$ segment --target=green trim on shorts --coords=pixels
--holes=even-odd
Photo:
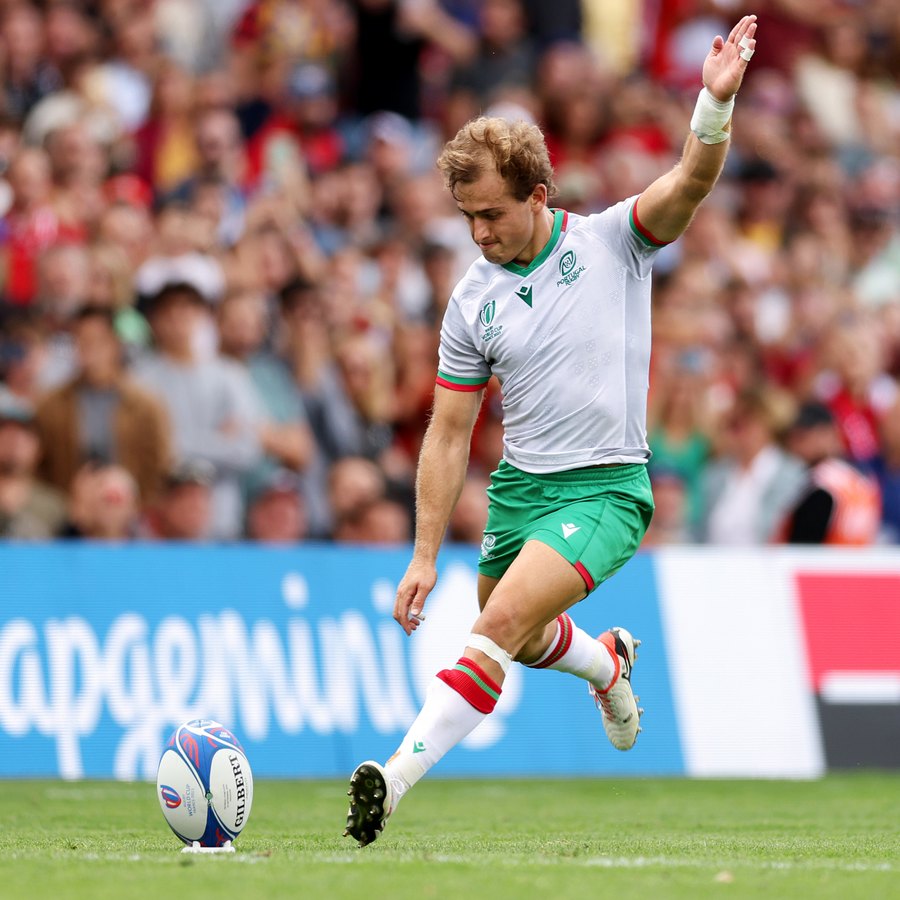
[[[579,570],[589,591],[613,575],[636,551],[652,518],[653,498],[646,466],[642,464],[595,466],[542,474],[525,473],[503,460],[492,475],[488,490],[489,510],[478,566],[479,572],[493,578],[500,578],[528,540],[537,540],[552,548]]]

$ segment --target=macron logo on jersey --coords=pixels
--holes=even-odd
[[[515,294],[531,308],[532,307],[533,289],[532,285],[524,285],[516,290]]]
[[[572,523],[562,523],[561,527],[564,538],[567,540],[575,533],[580,530],[580,526],[577,526]]]

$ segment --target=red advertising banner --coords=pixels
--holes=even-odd
[[[900,767],[900,574],[851,572],[797,572],[795,576],[808,658],[810,685],[816,695],[828,766],[839,768],[862,765]]]

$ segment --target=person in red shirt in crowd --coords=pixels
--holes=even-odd
[[[293,182],[297,168],[315,175],[334,170],[343,160],[345,150],[344,141],[336,126],[339,109],[336,83],[330,71],[320,64],[303,63],[295,68],[288,77],[280,102],[263,125],[248,142],[249,173],[252,180],[264,188],[283,188]]]
[[[26,148],[19,151],[10,163],[7,175],[13,194],[13,203],[2,222],[2,261],[0,265],[4,273],[3,295],[10,305],[27,306],[34,302],[37,286],[36,264],[41,252],[57,242],[79,240],[83,237],[79,229],[71,229],[62,223],[52,201],[53,188],[50,161],[45,151],[37,148]]]
[[[828,407],[834,418],[847,455],[854,462],[864,464],[875,458],[879,451],[878,421],[881,414],[893,404],[898,395],[898,384],[886,372],[884,335],[875,318],[859,314],[847,314],[837,319],[824,340],[823,349],[827,358],[827,368],[822,371],[816,382],[816,397]]]

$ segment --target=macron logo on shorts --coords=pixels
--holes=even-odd
[[[580,526],[577,526],[572,523],[562,523],[561,527],[564,538],[567,540],[576,532],[580,530]]]

